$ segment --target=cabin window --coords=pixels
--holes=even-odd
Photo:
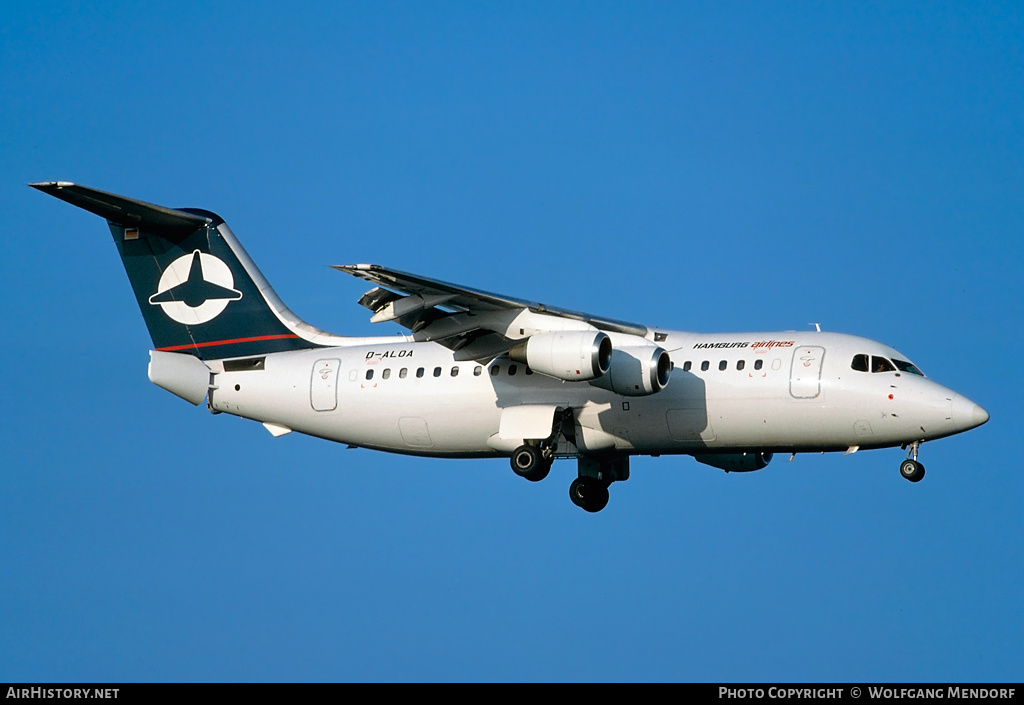
[[[738,360],[736,364],[736,368],[738,371],[742,371],[745,367],[745,360]]]
[[[407,377],[408,369],[409,368],[401,368],[400,372],[399,373],[399,377],[403,379]]]
[[[366,371],[365,378],[367,380],[371,380],[373,377],[374,372],[373,369],[369,369]]]
[[[390,368],[386,368],[382,373],[382,379],[389,379],[391,372]]]
[[[851,369],[858,371],[865,372],[869,370],[868,361],[868,355],[864,354],[858,354],[853,357],[851,364]]]
[[[508,371],[509,376],[514,376],[516,373],[518,368],[517,365],[513,364],[509,366]]]
[[[481,365],[477,365],[474,369],[473,374],[475,376],[480,376],[482,373],[482,367]]]
[[[889,372],[894,372],[895,368],[889,360],[883,357],[876,356],[872,356],[872,372],[876,373]]]
[[[433,375],[435,378],[440,376],[442,372],[442,368],[438,366],[439,367],[435,367],[433,371]]]
[[[499,365],[495,365],[490,368],[490,372],[491,376],[496,376],[499,374],[500,370],[500,366]]]
[[[457,366],[453,366],[450,373],[451,377],[457,377],[459,373],[459,367]]]
[[[682,368],[685,372],[691,371],[692,363],[691,361],[685,361]]]
[[[708,371],[709,367],[709,361],[703,361],[701,364],[701,371]]]
[[[726,360],[721,360],[723,361],[720,361],[718,369],[721,371],[723,371],[727,369],[728,364]]]
[[[756,359],[754,363],[754,370],[758,370],[762,369],[763,365],[763,359]]]
[[[423,367],[419,367],[416,372],[416,376],[417,378],[421,378],[424,376],[425,370]]]

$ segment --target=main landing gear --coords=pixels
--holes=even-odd
[[[547,477],[553,461],[553,449],[549,445],[546,449],[535,445],[521,445],[513,453],[511,459],[511,467],[516,474],[532,482],[540,481]]]
[[[604,457],[597,459],[584,456],[578,456],[578,477],[570,484],[569,493],[571,501],[577,506],[588,512],[594,513],[603,510],[609,501],[609,485],[615,481],[625,481],[629,476],[628,457]],[[554,457],[554,444],[543,443],[537,444],[524,444],[515,449],[510,460],[511,467],[516,474],[532,482],[540,481],[548,476]]]
[[[909,445],[909,450],[907,459],[900,464],[900,474],[906,479],[912,482],[919,482],[925,475],[925,469],[924,465],[917,461],[918,452],[920,441],[915,441]]]
[[[572,503],[588,512],[595,513],[601,511],[607,504],[609,500],[609,492],[607,483],[596,478],[581,476],[572,481],[569,490],[569,495]]]

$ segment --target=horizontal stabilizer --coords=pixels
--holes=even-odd
[[[40,182],[28,185],[43,192],[102,217],[116,224],[129,227],[136,227],[140,226],[161,231],[179,231],[183,233],[190,233],[212,222],[210,218],[132,199],[68,182]]]

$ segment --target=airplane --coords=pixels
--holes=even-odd
[[[555,459],[577,459],[577,475],[568,490],[573,503],[589,513],[606,507],[611,483],[628,480],[630,456],[690,455],[701,463],[729,472],[759,471],[782,453],[841,452],[897,447],[908,451],[899,473],[910,482],[920,482],[926,470],[918,460],[919,445],[983,425],[990,416],[980,405],[926,377],[903,353],[867,338],[818,330],[703,334],[651,327],[499,295],[370,264],[339,265],[334,268],[374,284],[357,302],[372,312],[372,323],[395,322],[410,333],[383,337],[347,337],[327,333],[304,322],[284,305],[220,216],[195,207],[171,209],[68,182],[36,182],[30,186],[106,219],[153,342],[148,369],[150,381],[197,406],[261,422],[274,437],[296,432],[372,450],[442,458],[509,458],[513,472],[532,483],[545,479]]]

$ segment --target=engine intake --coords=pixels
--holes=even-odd
[[[669,354],[659,346],[650,344],[616,347],[612,353],[610,369],[606,375],[590,383],[625,396],[644,396],[656,393],[665,388],[669,381],[672,365]]]
[[[609,371],[612,358],[612,342],[604,332],[592,331],[559,331],[538,333],[514,346],[508,353],[512,360],[526,364],[534,371],[567,381],[587,381],[601,377]]]

